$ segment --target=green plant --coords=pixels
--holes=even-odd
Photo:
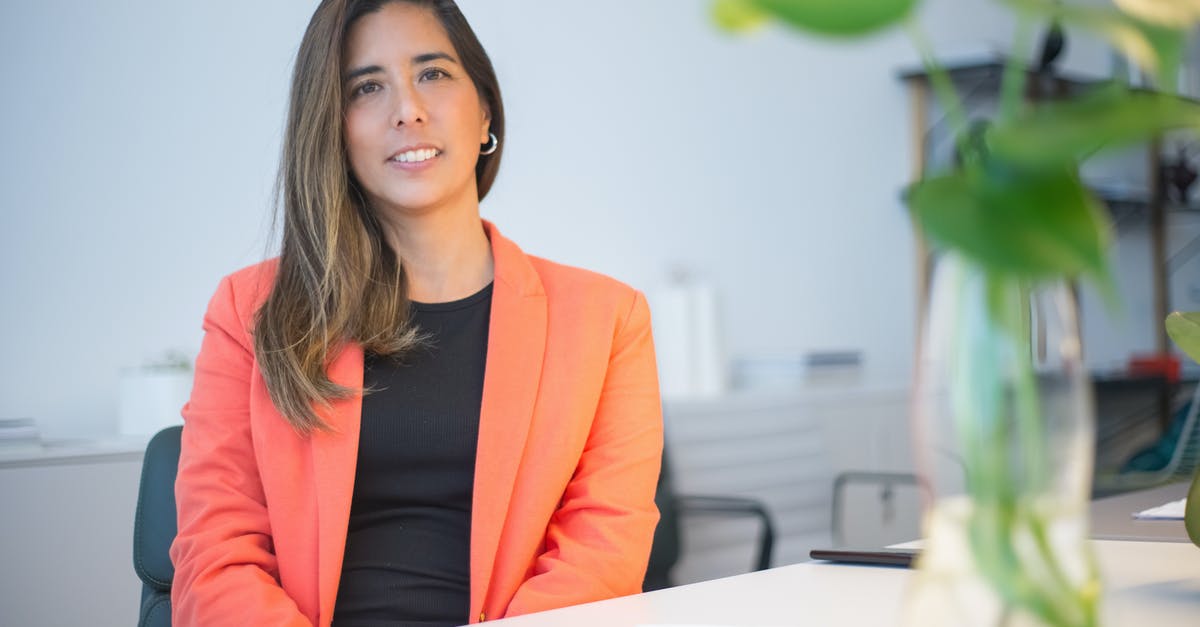
[[[1188,313],[1174,312],[1165,321],[1167,332],[1177,345],[1190,357],[1200,363],[1200,312],[1192,312]],[[1185,527],[1193,543],[1200,547],[1200,469],[1198,467],[1189,494],[1185,517]]]
[[[1050,482],[1039,462],[1047,452],[1031,355],[1030,294],[1042,283],[1080,279],[1090,280],[1114,303],[1116,299],[1108,263],[1111,226],[1105,206],[1080,180],[1080,163],[1099,152],[1149,140],[1171,129],[1200,128],[1200,103],[1172,95],[1190,29],[1200,17],[1200,0],[1118,0],[1115,7],[1050,0],[995,0],[1015,12],[1017,23],[1013,52],[1007,57],[997,116],[985,123],[971,122],[946,70],[939,64],[915,16],[921,0],[715,0],[712,18],[723,28],[741,33],[773,21],[806,33],[840,38],[863,37],[894,26],[903,26],[920,53],[936,97],[951,123],[955,150],[954,166],[927,174],[908,188],[905,197],[915,227],[939,250],[963,257],[983,275],[994,345],[1019,355],[1014,381],[1003,384],[980,356],[968,356],[961,377],[975,399],[1004,398],[1003,385],[1011,385],[1011,405],[977,403],[963,410],[958,422],[977,430],[994,429],[1000,415],[1014,415],[1016,428],[990,431],[985,445],[966,449],[963,458],[973,511],[967,524],[970,550],[981,575],[1008,610],[1017,609],[1052,625],[1091,625],[1096,623],[1096,581],[1077,582],[1065,576],[1049,538],[1048,522],[1025,499]],[[1029,45],[1034,27],[1046,22],[1101,36],[1143,70],[1159,90],[1139,90],[1114,82],[1071,99],[1030,103],[1025,97],[1029,75],[1019,56]],[[1184,317],[1184,322],[1167,322],[1195,341],[1196,319]],[[1022,451],[1018,468],[1012,468],[1011,450]],[[1023,547],[1013,543],[1016,536],[1033,539]]]
[[[1168,334],[1183,351],[1195,361],[1200,362],[1200,312],[1192,312],[1188,313],[1174,312],[1167,319],[1165,323]]]

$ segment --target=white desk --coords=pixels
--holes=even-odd
[[[646,624],[685,624],[754,626],[899,625],[903,595],[912,570],[809,562],[754,573],[487,623],[502,627],[616,627]],[[1107,626],[1194,627],[1200,623],[1200,548],[1189,544],[1157,542],[1094,541],[1106,585],[1103,615]]]

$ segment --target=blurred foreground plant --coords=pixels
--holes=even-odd
[[[1099,587],[1089,555],[1077,560],[1060,550],[1054,535],[1061,526],[1046,515],[1047,486],[1055,485],[1051,424],[1056,406],[1041,398],[1043,382],[1034,356],[1036,305],[1031,296],[1040,289],[1081,278],[1092,282],[1112,303],[1117,299],[1107,259],[1112,227],[1104,204],[1081,182],[1079,164],[1099,152],[1150,140],[1171,129],[1200,128],[1200,104],[1173,94],[1189,32],[1200,17],[1200,0],[1118,0],[1115,6],[1041,0],[995,0],[1013,11],[1017,19],[1014,47],[1003,72],[998,115],[983,124],[971,122],[946,70],[938,62],[915,16],[920,0],[716,0],[711,9],[716,24],[730,31],[745,32],[773,22],[814,35],[844,38],[861,37],[901,25],[920,53],[936,97],[951,125],[955,150],[954,166],[929,173],[906,189],[905,200],[915,226],[943,256],[966,266],[954,274],[960,287],[977,283],[984,323],[975,325],[954,317],[949,341],[965,343],[953,375],[954,417],[963,435],[961,461],[969,502],[960,506],[966,529],[960,530],[974,570],[1002,606],[1001,623],[1008,623],[1017,615],[1044,625],[1096,625]],[[1145,72],[1157,90],[1135,89],[1113,81],[1074,98],[1032,103],[1025,98],[1029,73],[1019,59],[1029,45],[1033,27],[1043,23],[1072,28],[1103,38]],[[1182,322],[1168,321],[1174,337],[1182,333],[1194,354],[1198,320],[1181,316]],[[1009,359],[1005,373],[991,359],[997,354]]]

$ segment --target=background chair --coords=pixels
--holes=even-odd
[[[653,545],[643,586],[644,591],[657,590],[674,586],[670,573],[680,558],[682,541],[680,516],[697,515],[731,517],[753,517],[761,521],[761,527],[754,570],[764,570],[770,567],[775,535],[773,523],[765,505],[757,500],[739,497],[676,495],[665,450],[655,498],[660,514],[660,520],[654,534]]]
[[[1196,384],[1190,401],[1180,409],[1180,414],[1172,423],[1166,435],[1166,443],[1170,453],[1164,464],[1156,470],[1133,470],[1114,475],[1103,475],[1096,477],[1093,490],[1094,497],[1153,487],[1175,481],[1190,479],[1200,464],[1200,384]]]
[[[931,488],[914,473],[847,471],[837,475],[834,481],[831,514],[831,534],[835,546],[873,548],[921,538],[921,517],[923,501],[932,497]]]
[[[174,489],[180,451],[181,426],[173,426],[162,430],[150,440],[145,453],[140,482],[134,526],[133,560],[135,571],[143,585],[138,627],[169,627],[171,623],[170,593],[174,570],[169,555],[169,548],[177,532],[177,525]]]

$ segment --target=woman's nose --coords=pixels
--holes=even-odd
[[[427,122],[427,113],[423,99],[416,89],[410,87],[396,91],[397,97],[394,106],[394,116],[393,125],[400,126],[410,124]]]

